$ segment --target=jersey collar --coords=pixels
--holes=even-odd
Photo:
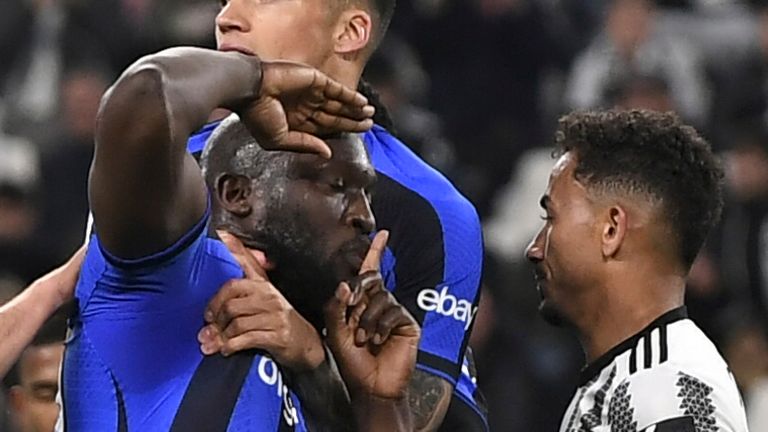
[[[584,386],[594,378],[608,365],[618,356],[635,346],[642,337],[647,336],[655,329],[683,319],[687,319],[688,315],[686,306],[681,306],[667,312],[660,316],[639,332],[620,343],[601,356],[582,370],[579,377],[579,387]]]

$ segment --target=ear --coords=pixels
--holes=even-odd
[[[342,12],[339,17],[337,29],[334,35],[334,49],[337,54],[345,55],[354,54],[365,49],[371,40],[373,27],[370,14],[366,11],[359,9],[349,9]]]
[[[606,219],[603,224],[601,235],[602,253],[604,258],[611,258],[616,256],[620,249],[626,236],[628,224],[628,216],[624,208],[618,205],[614,205],[608,208]]]
[[[252,192],[251,179],[245,176],[239,175],[223,174],[217,178],[215,185],[215,193],[222,208],[240,218],[244,218],[250,215],[253,210],[251,203],[249,199]]]

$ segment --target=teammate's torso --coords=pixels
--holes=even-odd
[[[685,309],[681,308],[667,313],[641,332],[617,346],[584,370],[580,378],[580,385],[563,418],[560,432],[584,431],[601,432],[641,431],[656,432],[706,432],[723,431],[746,432],[747,428],[743,405],[734,380],[726,364],[712,343],[685,314]]]
[[[196,336],[203,325],[203,312],[209,300],[227,280],[242,277],[242,271],[224,245],[218,239],[208,238],[204,221],[183,239],[163,253],[137,261],[121,261],[111,257],[101,250],[97,236],[92,237],[75,294],[79,308],[65,355],[62,384],[65,428],[70,431],[137,431],[184,430],[257,431],[304,430],[298,400],[287,390],[277,365],[268,357],[250,351],[226,359],[218,355],[203,357]]]

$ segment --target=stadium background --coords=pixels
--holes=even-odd
[[[471,341],[477,357],[480,385],[488,398],[492,431],[555,431],[571,394],[583,357],[573,336],[548,326],[536,314],[537,295],[522,250],[540,223],[537,202],[552,163],[549,146],[558,115],[575,108],[642,107],[676,111],[709,138],[726,163],[728,192],[725,217],[692,270],[687,299],[692,318],[714,339],[728,360],[744,394],[752,431],[768,431],[768,131],[768,6],[735,0],[660,0],[653,5],[643,0],[399,0],[390,32],[365,73],[394,117],[396,134],[450,178],[477,205],[485,227],[487,250],[482,302]],[[213,19],[220,4],[213,0],[3,0],[0,18],[0,303],[5,302],[33,279],[66,258],[81,241],[87,213],[86,180],[92,149],[94,118],[100,96],[119,71],[141,55],[174,45],[213,46]]]

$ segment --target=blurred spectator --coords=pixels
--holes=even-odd
[[[651,76],[660,76],[668,83],[671,96],[681,116],[698,125],[704,124],[708,114],[708,93],[705,77],[705,72],[695,49],[680,39],[667,36],[657,27],[655,18],[656,10],[651,0],[610,0],[603,30],[577,59],[570,76],[566,93],[566,102],[569,107],[579,109],[604,108],[609,107],[607,86],[628,75]]]
[[[0,65],[0,100],[4,107],[4,117],[0,127],[8,133],[27,137],[37,142],[51,138],[49,124],[53,122],[59,109],[58,100],[60,82],[65,72],[74,65],[83,62],[103,62],[109,64],[112,60],[111,53],[123,52],[121,48],[131,43],[121,39],[119,46],[110,43],[122,34],[119,15],[102,13],[97,17],[80,14],[84,0],[23,0],[12,3],[9,8],[14,21],[7,22],[10,28],[7,32],[9,37],[0,41],[0,54],[7,53]],[[95,23],[103,23],[109,20],[109,27],[97,28]],[[105,4],[114,0],[103,0],[94,3]],[[104,12],[104,5],[94,10]]]
[[[38,152],[29,142],[20,138],[0,135],[0,208],[0,274],[19,277],[25,283],[29,282],[49,267],[46,250],[34,243],[34,235],[39,219],[37,200],[40,172]]]
[[[42,223],[38,231],[38,235],[56,261],[64,260],[82,241],[88,213],[87,182],[91,160],[93,155],[93,140],[96,122],[96,117],[101,97],[109,82],[105,72],[94,67],[83,66],[68,73],[62,82],[60,95],[61,107],[60,121],[55,139],[45,145],[42,160],[42,190],[53,192],[47,194],[41,202],[42,214]]]
[[[58,405],[55,400],[58,389],[59,366],[63,358],[64,346],[64,338],[66,331],[66,315],[61,311],[48,320],[38,333],[29,347],[23,352],[13,370],[5,380],[9,384],[8,401],[12,421],[15,425],[18,432],[48,432],[53,430],[56,422],[59,410]]]
[[[511,171],[515,175],[499,193],[494,203],[492,212],[484,225],[484,237],[487,251],[507,263],[525,263],[524,250],[527,245],[540,227],[542,222],[540,218],[542,212],[538,205],[540,197],[546,189],[548,176],[554,162],[551,156],[552,148],[540,147],[529,150],[521,156],[515,169]]]
[[[646,76],[631,74],[617,79],[613,86],[606,89],[606,99],[609,105],[624,109],[648,109],[662,112],[671,111],[678,111],[670,93],[669,85],[663,77],[657,76]]]
[[[415,53],[407,43],[396,35],[390,33],[375,53],[366,67],[365,78],[379,94],[383,104],[388,110],[394,124],[393,128],[396,134],[427,162],[455,181],[462,172],[457,169],[455,153],[452,145],[445,136],[440,118],[421,104],[427,91],[427,77]]]
[[[722,244],[721,248],[723,279],[727,281],[728,287],[746,308],[759,318],[764,329],[768,335],[768,135],[763,124],[741,126],[732,135],[731,149],[725,154],[727,185],[732,199],[727,208],[725,218],[722,224]]]
[[[462,189],[476,205],[481,216],[487,216],[496,189],[509,180],[511,167],[518,156],[526,149],[536,145],[542,137],[542,117],[541,88],[549,69],[566,66],[568,54],[560,43],[573,40],[569,26],[554,27],[548,2],[529,0],[474,0],[457,2],[445,2],[435,15],[412,23],[408,39],[416,48],[430,77],[429,105],[443,119],[448,137],[455,145],[458,160],[463,164],[462,170],[473,169],[472,178],[464,182]]]
[[[724,346],[725,356],[743,395],[746,410],[749,429],[753,431],[768,431],[768,340],[763,330],[750,319],[745,320],[743,316],[739,316],[738,320],[732,326],[731,334]]]

